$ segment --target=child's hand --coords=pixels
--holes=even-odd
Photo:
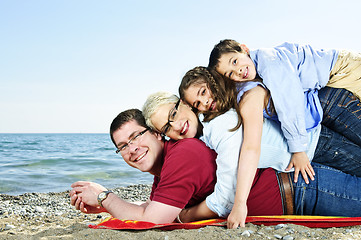
[[[311,180],[314,180],[315,173],[311,165],[308,157],[306,153],[304,152],[296,152],[298,153],[293,153],[290,163],[286,169],[284,170],[289,171],[293,166],[295,171],[294,178],[294,182],[298,182],[297,181],[299,173],[300,171],[306,183],[308,184],[309,182],[307,175],[309,176]]]
[[[244,203],[244,205],[237,207],[233,207],[231,212],[227,219],[227,228],[230,229],[234,229],[238,227],[238,226],[243,227],[245,227],[245,222],[247,215],[247,207]]]
[[[189,208],[187,209],[182,209],[182,210],[179,214],[179,218],[176,220],[180,219],[178,220],[181,220],[182,223],[185,223],[193,221],[192,217],[190,213]]]

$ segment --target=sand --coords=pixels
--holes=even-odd
[[[361,239],[361,226],[323,229],[317,228],[311,228],[290,224],[281,224],[274,226],[259,226],[251,224],[247,224],[245,228],[241,228],[229,230],[223,227],[207,227],[191,230],[175,230],[171,231],[155,230],[144,230],[140,231],[97,229],[92,229],[87,226],[90,224],[96,224],[109,215],[105,213],[93,215],[94,214],[84,214],[74,209],[70,202],[67,191],[60,193],[29,193],[17,196],[0,194],[0,239],[115,239],[226,239],[286,239],[290,240],[295,239]],[[135,185],[130,187],[112,189],[121,197],[130,201],[145,201],[149,195],[151,185]]]

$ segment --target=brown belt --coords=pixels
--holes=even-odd
[[[294,213],[294,193],[292,181],[291,177],[289,173],[278,172],[277,175],[278,181],[280,188],[280,190],[282,201],[284,215],[293,215]]]

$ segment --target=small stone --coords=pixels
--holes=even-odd
[[[64,213],[60,211],[56,211],[54,214],[57,216],[59,216],[63,214]]]
[[[250,237],[251,235],[251,233],[247,230],[246,230],[240,235]]]
[[[279,224],[275,226],[275,230],[277,230],[285,227],[287,225],[283,224]]]
[[[285,236],[281,239],[284,240],[291,240],[295,239],[291,236],[287,235],[288,236]]]
[[[277,234],[276,234],[273,236],[277,239],[282,239],[282,236]]]
[[[10,230],[15,228],[15,226],[10,224],[6,224],[4,228],[4,230]]]
[[[40,213],[44,212],[44,209],[42,207],[38,206],[36,206],[35,209],[36,212],[42,212]]]

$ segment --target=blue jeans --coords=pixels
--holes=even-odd
[[[322,124],[346,137],[361,147],[361,104],[360,100],[349,91],[345,89],[325,87],[319,90],[318,94],[323,110],[323,117]]]
[[[307,185],[302,177],[299,178],[297,183],[293,183],[294,189],[295,215],[308,215],[331,216],[338,216],[357,217],[361,216],[361,178],[347,174],[335,169],[315,163],[311,163],[315,171],[315,180],[308,183]],[[293,173],[290,174],[293,180]]]
[[[335,168],[349,174],[355,175],[361,178],[361,148],[352,141],[340,134],[330,129],[325,126],[322,126],[321,131],[315,152],[314,157],[312,161]]]

